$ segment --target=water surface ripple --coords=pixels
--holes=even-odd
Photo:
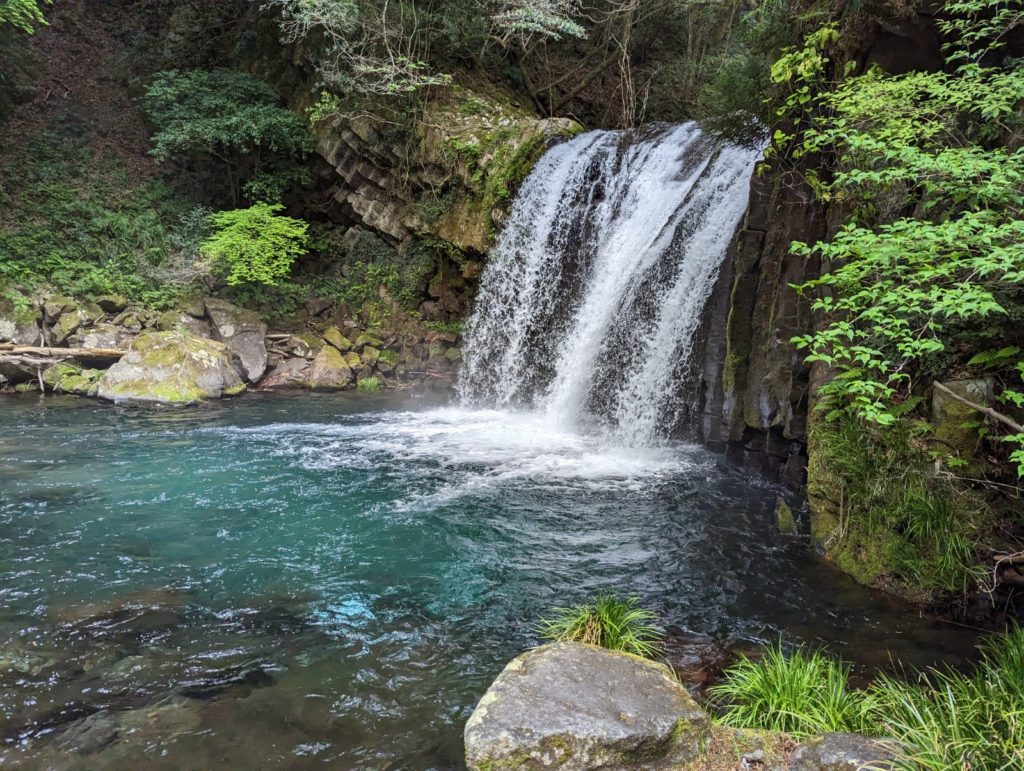
[[[105,768],[305,767],[333,763],[346,768],[448,768],[461,766],[461,727],[479,696],[509,658],[537,641],[531,625],[540,614],[608,587],[637,596],[675,629],[741,640],[820,641],[872,666],[893,656],[920,663],[942,655],[952,638],[852,584],[772,532],[772,509],[782,491],[696,447],[676,444],[650,451],[609,447],[596,437],[563,431],[541,415],[425,406],[343,395],[334,397],[253,397],[187,412],[121,410],[73,399],[6,399],[0,412],[0,763]]]

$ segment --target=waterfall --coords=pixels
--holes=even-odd
[[[761,152],[728,144],[704,134],[694,123],[634,134],[594,131],[553,147],[542,157],[522,187],[484,271],[474,313],[467,324],[458,392],[463,403],[542,411],[552,423],[570,426],[597,424],[616,441],[631,446],[651,446],[681,424],[692,410],[698,378],[699,335],[704,307],[717,279],[719,268],[747,204],[749,177]]]

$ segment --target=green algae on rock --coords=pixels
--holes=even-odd
[[[177,331],[143,333],[133,341],[128,353],[106,371],[99,381],[97,391],[98,397],[120,404],[158,404],[184,406],[212,399],[244,393],[245,386],[232,364],[231,353],[225,344]]]

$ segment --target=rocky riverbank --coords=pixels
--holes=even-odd
[[[466,764],[474,771],[557,768],[567,771],[606,768],[683,769],[697,771],[772,769],[780,771],[833,771],[866,768],[891,769],[896,748],[891,744],[851,734],[829,733],[798,743],[781,733],[732,729],[714,725],[709,715],[700,707],[668,666],[628,654],[577,643],[559,642],[528,651],[510,662],[481,699],[465,726]]]
[[[118,403],[192,404],[210,399],[236,395],[248,389],[371,390],[406,387],[420,383],[451,383],[461,357],[459,332],[431,327],[407,314],[396,314],[388,325],[366,326],[328,302],[311,303],[286,329],[270,330],[257,313],[216,297],[192,298],[171,311],[157,312],[129,307],[123,299],[109,295],[87,303],[62,295],[44,295],[8,295],[0,300],[0,391],[64,393],[95,397]]]

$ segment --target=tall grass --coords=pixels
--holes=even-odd
[[[798,738],[827,731],[847,731],[895,739],[900,747],[897,769],[937,771],[1010,771],[1024,768],[1024,631],[1019,628],[987,638],[980,646],[981,660],[969,676],[950,669],[928,669],[910,683],[884,675],[866,689],[851,689],[848,684],[849,666],[818,653],[798,650],[788,656],[778,647],[770,648],[762,660],[745,659],[726,670],[723,682],[712,689],[712,699],[722,711],[718,721],[730,726],[785,731]]]
[[[724,681],[711,689],[712,700],[724,708],[719,722],[732,727],[757,727],[788,733],[798,739],[826,732],[857,730],[861,724],[863,705],[848,684],[850,666],[818,651],[799,649],[788,655],[778,646],[768,648],[761,660],[745,658],[726,670]]]
[[[613,650],[623,651],[647,658],[653,658],[659,651],[660,631],[650,623],[657,618],[653,612],[637,607],[638,600],[634,598],[622,600],[610,594],[600,594],[590,603],[572,607],[554,609],[554,617],[540,620],[538,631],[542,638],[554,641],[573,641],[591,644]]]

